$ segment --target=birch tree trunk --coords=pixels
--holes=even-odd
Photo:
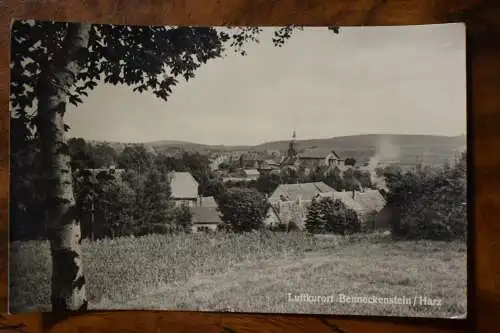
[[[51,248],[52,266],[51,300],[53,312],[78,311],[85,311],[87,307],[85,284],[81,255],[81,231],[80,222],[76,212],[76,203],[73,190],[72,173],[70,165],[70,157],[65,135],[64,115],[68,96],[68,90],[75,84],[80,68],[80,61],[88,45],[90,24],[83,24],[69,23],[66,36],[61,48],[42,70],[37,88],[39,124],[38,129],[41,145],[45,179],[47,224]]]

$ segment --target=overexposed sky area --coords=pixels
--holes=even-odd
[[[166,102],[149,93],[134,93],[130,87],[101,84],[78,107],[68,106],[67,121],[71,128],[69,136],[97,140],[132,142],[144,142],[160,140],[177,140],[208,144],[241,145],[288,139],[295,128],[298,139],[325,138],[345,135],[379,133],[454,135],[466,134],[466,79],[465,26],[461,24],[437,25],[386,27],[342,27],[338,36],[324,28],[307,28],[294,34],[282,48],[274,47],[271,39],[274,28],[266,28],[258,44],[249,44],[246,48],[248,55],[244,57],[229,51],[226,57],[212,60],[198,70],[194,79],[187,82],[183,80],[175,87],[170,99]]]

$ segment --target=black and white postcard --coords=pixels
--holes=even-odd
[[[137,309],[449,318],[467,317],[467,137],[465,25],[459,24],[371,27],[261,27],[133,26],[24,20],[12,22],[11,69],[10,300],[10,312]]]

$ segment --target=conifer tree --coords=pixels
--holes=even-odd
[[[313,199],[309,210],[306,219],[306,230],[310,233],[314,234],[324,232],[326,224],[326,220],[323,213],[322,204],[319,200]]]

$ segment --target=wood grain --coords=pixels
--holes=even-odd
[[[37,314],[0,316],[0,329],[9,332],[205,332],[350,332],[437,332],[496,332],[500,326],[500,263],[498,259],[500,243],[500,225],[497,221],[500,212],[500,131],[500,24],[500,0],[345,0],[330,1],[310,0],[156,0],[127,1],[111,0],[12,0],[0,2],[1,25],[0,90],[1,108],[0,119],[0,280],[0,310],[5,311],[7,295],[7,233],[9,116],[8,112],[10,23],[13,18],[49,19],[131,24],[278,25],[294,24],[307,25],[393,25],[438,23],[463,21],[467,24],[469,65],[469,109],[471,124],[468,130],[473,133],[472,154],[474,161],[474,193],[475,230],[473,234],[474,248],[471,258],[473,287],[471,293],[473,298],[470,310],[475,315],[473,320],[455,322],[350,318],[173,312],[94,312],[52,322],[50,317]]]

